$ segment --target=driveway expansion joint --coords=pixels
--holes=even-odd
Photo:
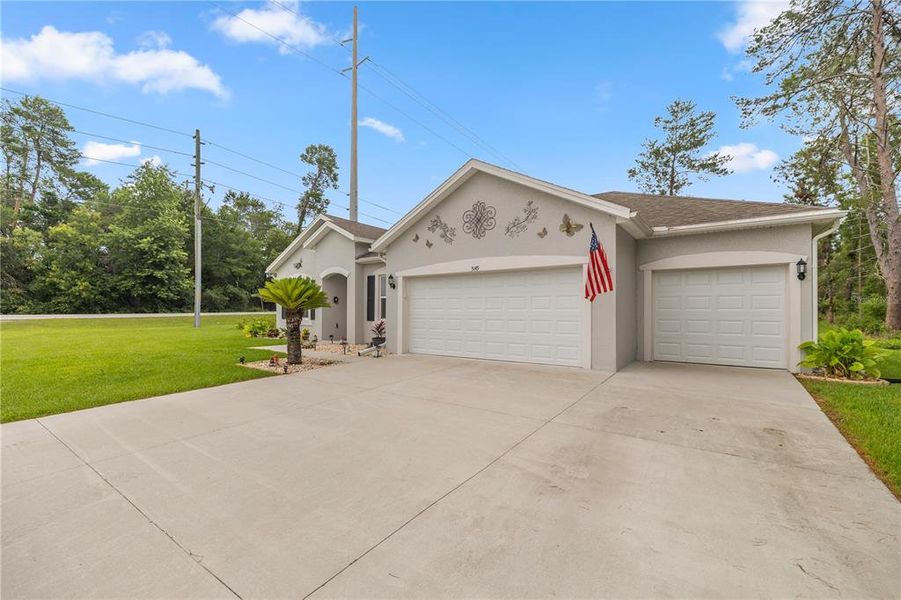
[[[34,419],[37,423],[94,473],[110,488],[138,512],[143,518],[171,541],[180,551],[197,564],[229,591],[234,597],[243,600],[241,595],[201,561],[196,554],[186,548],[171,534],[153,519],[130,498],[64,441],[59,437],[39,419]]]
[[[482,467],[426,506],[380,540],[355,558],[307,594],[303,596],[302,600],[309,598],[359,561],[425,513],[494,465],[549,424],[555,419],[580,402],[609,380],[615,374],[611,373],[557,413],[543,422]]]

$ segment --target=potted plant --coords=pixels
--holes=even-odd
[[[373,336],[371,340],[371,345],[376,346],[383,345],[386,341],[386,324],[383,318],[374,323],[371,329]]]

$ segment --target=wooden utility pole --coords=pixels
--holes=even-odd
[[[357,159],[358,115],[357,111],[358,61],[358,8],[354,5],[353,12],[352,51],[352,96],[351,119],[351,151],[349,207],[349,220],[358,221],[358,186]]]
[[[201,305],[201,271],[202,259],[201,255],[202,247],[201,196],[202,190],[201,167],[201,138],[199,129],[196,128],[194,138],[195,142],[194,165],[195,169],[194,178],[195,188],[194,211],[194,251],[195,255],[194,260],[194,327],[199,329],[201,321],[200,317]]]

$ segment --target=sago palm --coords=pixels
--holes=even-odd
[[[313,279],[304,277],[274,279],[266,282],[264,287],[259,289],[259,296],[265,301],[274,303],[284,308],[287,334],[288,364],[300,364],[302,359],[302,350],[300,328],[302,318],[307,311],[319,308],[327,308],[331,306],[325,293]]]

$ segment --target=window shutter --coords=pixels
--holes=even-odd
[[[375,276],[370,274],[367,278],[367,302],[366,309],[367,321],[375,321]]]

